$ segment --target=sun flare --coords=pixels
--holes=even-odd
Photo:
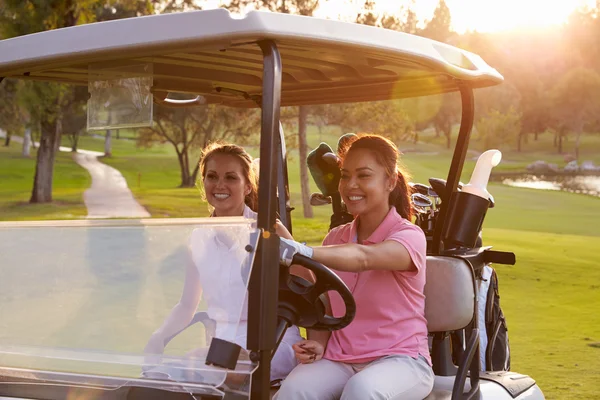
[[[550,26],[559,24],[565,21],[571,12],[582,6],[595,7],[595,0],[562,0],[558,1],[544,0],[446,0],[452,16],[452,25],[454,30],[461,33],[467,30],[476,30],[481,32],[504,31],[519,28],[530,28]],[[357,0],[327,0],[322,2],[320,8],[316,14],[321,17],[335,18],[354,15],[365,2]],[[438,0],[415,0],[412,6],[421,21],[430,19],[438,3]],[[393,13],[398,13],[402,8],[411,4],[411,0],[375,0],[377,10]]]

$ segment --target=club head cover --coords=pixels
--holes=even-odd
[[[315,183],[324,196],[330,196],[338,192],[338,186],[341,174],[338,163],[332,163],[332,157],[328,155],[324,158],[322,157],[329,153],[335,156],[335,154],[329,145],[325,143],[321,143],[319,146],[309,153],[306,162]]]

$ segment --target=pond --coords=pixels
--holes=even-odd
[[[496,182],[502,182],[503,184],[515,187],[521,187],[546,190],[557,190],[566,191],[574,193],[585,194],[600,197],[600,176],[581,175],[559,176],[539,176],[528,174],[521,174],[523,175],[507,176],[498,175],[491,179]]]

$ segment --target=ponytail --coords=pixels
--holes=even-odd
[[[413,208],[411,202],[410,196],[413,190],[408,184],[405,174],[402,171],[398,170],[396,184],[389,196],[389,203],[395,207],[399,215],[412,222],[413,212]]]

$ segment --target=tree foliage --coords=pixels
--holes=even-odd
[[[12,134],[20,134],[23,129],[24,117],[23,112],[18,100],[18,91],[19,81],[8,79],[1,84],[0,85],[0,128],[6,132],[6,145],[8,145]]]
[[[575,153],[575,157],[579,159],[579,148],[581,135],[584,131],[588,131],[593,127],[597,127],[600,120],[600,77],[596,71],[585,68],[575,68],[562,77],[556,85],[552,93],[554,127],[561,131],[569,131],[576,134]]]
[[[477,144],[481,150],[485,150],[507,146],[515,145],[520,131],[521,115],[512,105],[505,113],[496,109],[491,109],[475,123]]]
[[[202,107],[186,108],[172,108],[161,106],[155,106],[155,122],[151,128],[144,128],[139,130],[137,141],[138,145],[144,147],[149,147],[157,142],[170,143],[176,151],[179,163],[181,176],[180,187],[193,187],[197,179],[199,164],[199,151],[210,142],[218,139],[231,141],[235,139],[236,143],[241,144],[252,139],[260,126],[260,115],[258,110],[227,108],[211,105]]]

